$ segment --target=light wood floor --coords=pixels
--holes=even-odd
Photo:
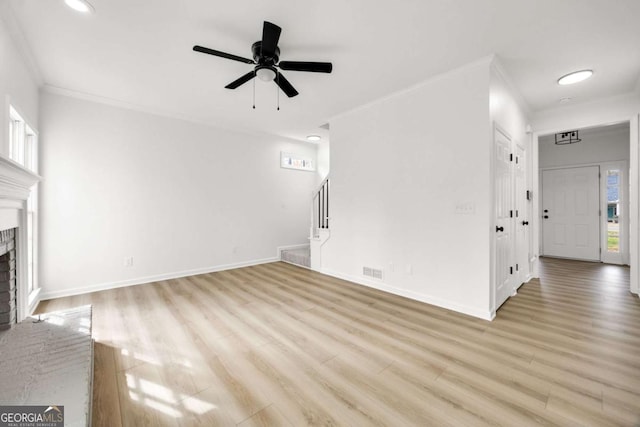
[[[542,279],[526,284],[500,310],[494,322],[483,321],[324,276],[282,262],[48,301],[39,306],[40,313],[88,303],[93,304],[96,345],[93,426],[193,425],[214,426],[261,426],[346,425],[358,426],[526,425],[640,425],[640,301],[629,293],[629,270],[625,267],[547,259],[542,262]]]

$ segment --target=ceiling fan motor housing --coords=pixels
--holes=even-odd
[[[262,56],[262,41],[258,41],[252,44],[252,49],[253,57],[255,62],[259,65],[264,65],[268,66],[277,64],[279,60],[280,50],[277,46],[275,49],[274,55],[269,57],[265,56]]]

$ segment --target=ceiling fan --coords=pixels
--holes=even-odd
[[[326,62],[279,61],[280,50],[278,44],[282,28],[270,22],[264,21],[262,39],[252,44],[253,60],[197,45],[192,48],[195,51],[254,65],[254,69],[226,86],[227,89],[235,89],[256,77],[264,81],[274,81],[289,98],[298,95],[297,91],[278,69],[284,70],[326,73],[332,73],[332,63]]]

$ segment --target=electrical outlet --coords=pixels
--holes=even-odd
[[[124,260],[123,265],[126,267],[132,267],[133,265],[133,257],[125,257]]]
[[[413,269],[411,264],[407,264],[405,268],[406,274],[408,275],[412,275],[413,273]]]
[[[474,202],[458,202],[455,206],[455,214],[471,215],[475,214],[476,207]]]

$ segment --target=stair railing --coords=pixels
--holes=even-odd
[[[313,194],[311,208],[311,237],[318,237],[320,230],[329,230],[329,197],[330,181],[328,176],[320,185],[318,189]]]

